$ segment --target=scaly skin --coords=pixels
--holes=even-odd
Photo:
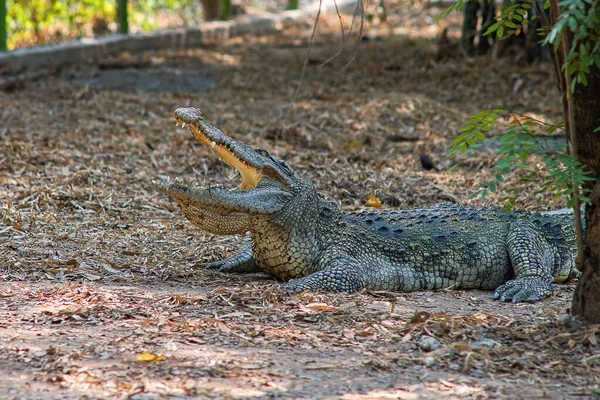
[[[399,291],[404,292],[447,288],[462,289],[477,288],[495,290],[494,297],[502,301],[529,302],[541,300],[552,294],[554,282],[561,282],[577,274],[574,265],[576,248],[572,214],[568,212],[533,213],[518,211],[508,214],[499,209],[464,207],[452,204],[441,204],[421,209],[344,213],[335,205],[321,198],[311,182],[298,178],[287,164],[261,149],[256,149],[230,138],[204,120],[198,108],[183,108],[175,111],[177,121],[190,129],[201,142],[213,148],[225,161],[238,169],[242,176],[242,185],[238,191],[215,188],[189,188],[176,182],[155,182],[155,189],[174,198],[192,224],[212,233],[226,235],[250,232],[254,244],[238,254],[205,266],[229,272],[264,271],[289,282],[282,284],[285,289],[293,291],[318,291],[351,292],[363,289]]]

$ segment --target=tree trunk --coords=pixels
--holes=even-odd
[[[203,9],[204,13],[204,19],[208,21],[213,20],[217,20],[221,18],[221,0],[202,0]]]
[[[461,49],[467,54],[472,54],[474,50],[474,40],[477,35],[478,12],[481,7],[479,0],[468,0],[464,9],[462,33],[460,44]]]
[[[580,317],[592,323],[600,323],[600,246],[600,210],[595,203],[586,210],[586,218],[588,225],[584,249],[583,272],[574,294],[571,311],[572,315]]]
[[[481,26],[479,30],[478,37],[477,53],[481,55],[488,53],[494,42],[496,37],[495,33],[489,35],[485,35],[488,29],[495,21],[496,12],[495,11],[495,0],[483,0],[481,15]]]
[[[600,69],[592,67],[588,76],[588,86],[578,85],[573,96],[577,153],[579,160],[593,172],[598,181],[590,183],[592,204],[586,207],[585,219],[587,224],[584,244],[584,251],[582,259],[582,274],[574,295],[572,307],[572,313],[594,323],[600,323],[600,170],[600,132],[593,133],[600,125]]]
[[[561,36],[561,42],[554,52],[554,59],[559,88],[561,93],[571,151],[595,177],[597,181],[589,183],[592,190],[591,196],[592,204],[586,207],[585,219],[586,223],[586,231],[583,243],[583,253],[578,256],[578,266],[583,272],[575,291],[571,311],[572,315],[581,317],[593,323],[600,323],[600,179],[600,132],[594,132],[600,125],[600,69],[595,65],[590,67],[590,71],[587,76],[588,86],[577,85],[573,94],[569,91],[571,79],[561,68],[564,63],[567,51],[572,46],[572,36],[569,32]],[[561,11],[558,6],[558,0],[550,0],[551,24],[555,24]]]
[[[492,51],[492,58],[496,60],[502,56],[506,49],[508,44],[507,39],[503,39],[496,37],[495,45]],[[501,14],[505,9],[511,5],[512,0],[502,0],[500,11]]]

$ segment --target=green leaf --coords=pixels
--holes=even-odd
[[[569,179],[568,180],[568,176],[564,175],[562,175],[558,177],[555,182],[555,185],[561,185],[567,183]]]
[[[572,32],[576,32],[577,30],[577,20],[574,18],[569,18],[568,21],[569,30]]]
[[[575,71],[579,68],[579,63],[580,62],[576,61],[574,62],[573,62],[567,66],[567,64],[564,65],[568,67],[567,68],[566,73],[569,75],[573,75]]]
[[[438,20],[447,17],[451,12],[455,11],[459,11],[462,7],[464,0],[458,0],[455,4],[451,6],[438,15],[435,19]]]
[[[485,135],[483,135],[483,133],[475,131],[474,130],[473,135],[474,137],[480,140],[485,140]]]
[[[484,36],[488,35],[494,32],[499,29],[502,25],[502,23],[501,22],[497,22],[493,24],[487,29],[487,30],[484,34]]]

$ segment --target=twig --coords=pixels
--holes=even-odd
[[[311,53],[313,43],[315,34],[317,29],[318,22],[320,18],[323,0],[319,0],[319,5],[313,28],[309,42],[306,56],[302,70],[300,81],[296,89],[293,97],[289,107],[285,115],[283,120],[282,131],[284,131],[286,126],[285,125],[289,115],[297,101],[298,95],[305,77],[308,65],[310,53]]]
[[[335,9],[340,22],[340,27],[342,34],[342,47],[338,52],[317,67],[319,69],[343,53],[344,48],[353,30],[357,15],[360,10],[360,19],[359,30],[356,44],[351,59],[339,70],[342,72],[355,60],[358,53],[358,47],[362,36],[364,24],[364,4],[362,0],[358,0],[348,32],[345,33],[342,17],[336,0],[334,0]],[[309,62],[309,58],[312,48],[316,31],[321,14],[321,11],[323,0],[319,0],[319,5],[309,43],[305,60],[303,66],[300,80],[293,96],[292,100],[283,120],[282,131],[285,130],[287,120],[297,101],[299,93],[305,78]]]
[[[505,108],[501,105],[493,102],[482,96],[478,96],[482,99],[491,105],[497,108],[501,108],[502,109],[510,114],[517,115],[528,119],[541,125],[552,127],[553,127],[559,130],[565,131],[566,130],[558,125],[551,124],[537,119],[529,116],[525,114],[520,113],[510,109]]]

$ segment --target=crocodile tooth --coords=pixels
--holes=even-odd
[[[215,148],[216,144],[216,142],[214,141],[211,142],[211,147],[214,148]]]
[[[185,128],[187,124],[184,122],[182,122],[181,125],[182,128]]]

